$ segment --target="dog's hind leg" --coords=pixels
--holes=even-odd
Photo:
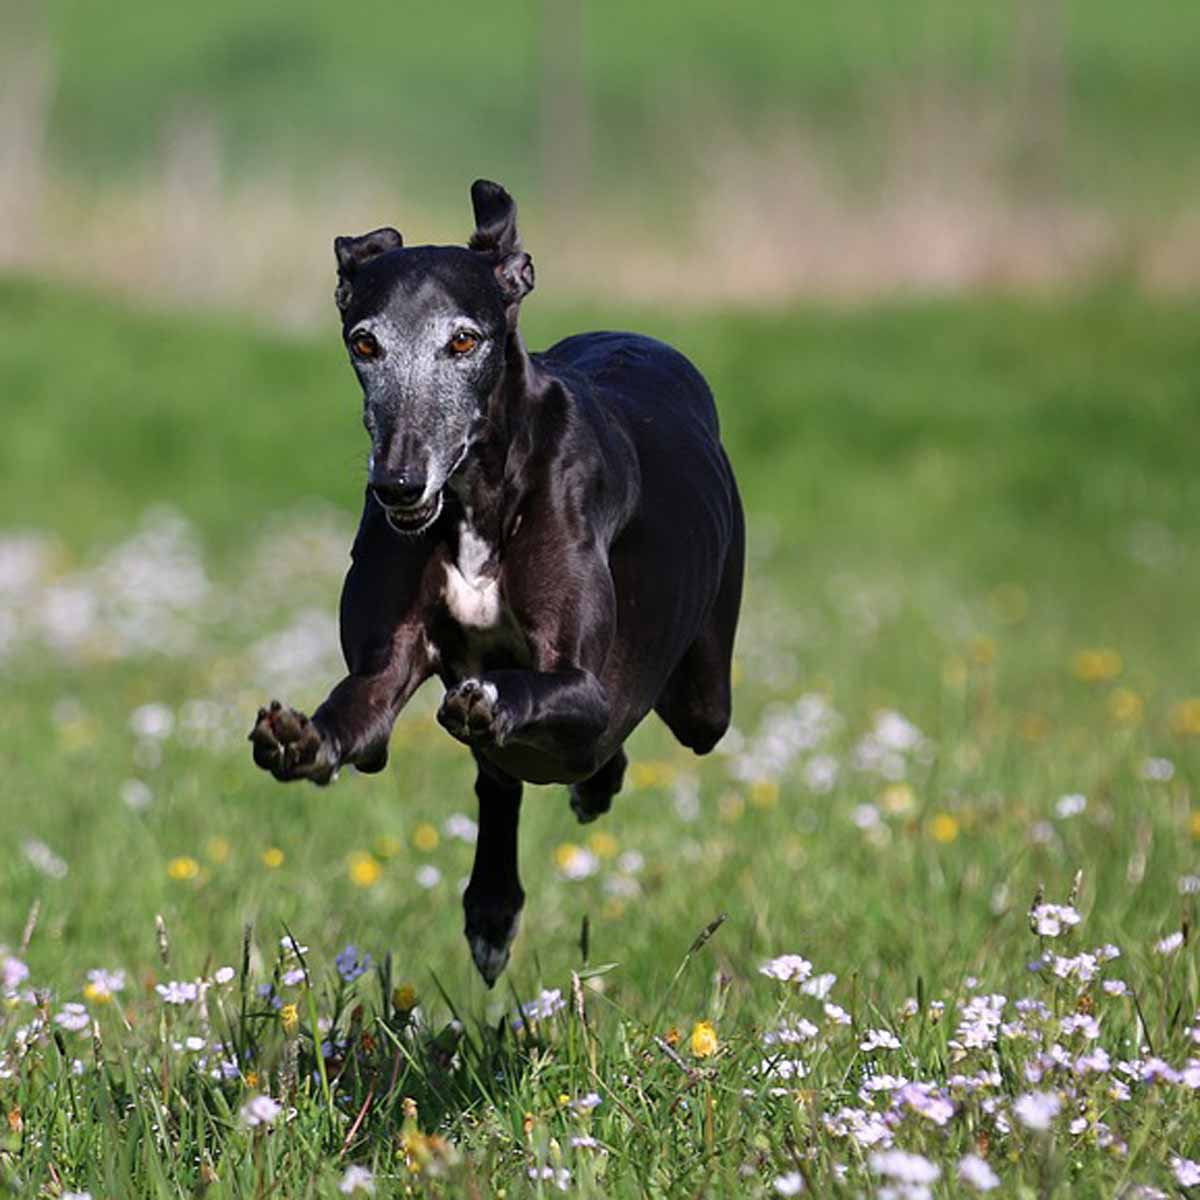
[[[654,707],[656,712],[683,745],[701,755],[709,753],[729,727],[732,703],[732,658],[742,590],[744,555],[744,529],[739,505],[735,510],[735,535],[728,552],[717,597],[701,630],[667,681]]]
[[[570,802],[572,810],[581,824],[589,823],[610,810],[613,797],[620,791],[628,761],[622,747],[592,775],[570,787]]]
[[[511,944],[516,934],[524,899],[518,871],[518,829],[522,784],[477,756],[478,835],[473,868],[463,899],[466,937],[475,963],[486,984],[491,987],[508,962]]]

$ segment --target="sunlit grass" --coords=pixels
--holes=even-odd
[[[0,907],[4,999],[0,1024],[0,1185],[15,1195],[329,1195],[371,1183],[379,1194],[730,1194],[956,1194],[999,1177],[1001,1194],[1077,1195],[1184,1186],[1200,1149],[1194,900],[1200,892],[1200,809],[1194,801],[1200,714],[1192,617],[1194,313],[1133,307],[1091,358],[1083,351],[1105,311],[1096,302],[1057,312],[1012,304],[773,320],[792,336],[768,357],[743,319],[672,326],[712,375],[751,510],[752,566],[736,684],[736,731],[710,759],[695,760],[651,720],[633,739],[627,789],[598,826],[575,825],[561,788],[528,790],[521,842],[527,909],[509,970],[492,993],[475,976],[460,930],[459,890],[471,867],[474,816],[469,758],[435,725],[430,687],[399,723],[385,776],[343,775],[330,790],[280,786],[251,767],[244,738],[256,705],[272,693],[311,708],[339,671],[334,614],[360,468],[351,384],[314,348],[97,312],[90,355],[36,369],[33,348],[89,302],[42,292],[26,316],[7,314],[0,354],[30,385],[0,483],[17,516],[0,536],[0,654],[7,686],[0,739],[0,816],[9,857]],[[135,352],[150,329],[176,363],[163,415],[144,396],[162,381]],[[304,454],[266,454],[284,384]],[[72,473],[50,489],[63,448],[79,447],[102,512]],[[227,348],[242,387],[208,387],[210,363]],[[142,433],[120,441],[125,395]]]

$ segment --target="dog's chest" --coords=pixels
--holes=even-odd
[[[492,630],[500,626],[503,616],[499,582],[499,564],[496,549],[467,522],[460,523],[457,557],[446,561],[443,597],[451,617],[466,630]]]

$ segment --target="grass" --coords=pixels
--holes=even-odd
[[[1191,1058],[1200,990],[1191,933],[1198,862],[1196,647],[1196,309],[1102,295],[1059,306],[1003,301],[697,318],[528,310],[531,345],[587,324],[631,323],[679,343],[712,379],[751,518],[752,560],[730,752],[692,760],[652,721],[633,738],[630,787],[600,826],[578,828],[559,789],[529,789],[521,844],[527,911],[510,970],[491,994],[475,979],[459,930],[457,882],[468,873],[471,789],[467,757],[434,726],[432,688],[400,722],[385,776],[343,776],[332,789],[282,788],[252,770],[243,738],[257,703],[271,693],[311,708],[338,673],[334,609],[360,485],[363,450],[353,383],[332,333],[311,343],[193,319],[132,314],[92,297],[11,279],[0,285],[0,354],[9,430],[0,447],[0,650],[7,684],[0,744],[0,818],[10,852],[0,915],[9,993],[0,1015],[0,1185],[14,1195],[335,1196],[351,1163],[372,1171],[379,1195],[551,1194],[565,1169],[578,1195],[765,1195],[796,1173],[815,1195],[860,1195],[904,1163],[872,1158],[889,1140],[940,1168],[934,1194],[954,1195],[962,1156],[985,1156],[1007,1195],[1113,1195],[1128,1187],[1174,1188],[1173,1157],[1200,1158]],[[838,977],[825,999],[759,973],[763,962],[789,952]],[[1035,895],[1082,915],[1055,936],[1030,931]],[[347,942],[374,963],[349,983],[334,965]],[[1048,1131],[1029,1127],[1030,1093],[1059,1099]],[[979,1012],[993,993],[1007,998],[997,1040]],[[106,998],[95,968],[125,971],[124,988]],[[1094,967],[1076,956],[1109,942],[1122,956]],[[889,1074],[930,1088],[861,1091]],[[209,980],[200,999],[156,987]],[[533,1001],[545,1015],[514,1028],[513,1012]],[[300,963],[279,945],[289,930],[307,948]],[[803,1040],[763,1044],[783,1024]],[[1111,1065],[1079,1063],[1099,1045]]]

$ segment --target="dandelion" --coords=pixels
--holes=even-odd
[[[262,852],[260,858],[263,866],[270,870],[275,870],[283,865],[285,859],[285,855],[283,850],[277,847],[269,847]]]
[[[1104,682],[1117,677],[1123,669],[1123,662],[1119,653],[1110,649],[1088,649],[1077,652],[1072,661],[1072,671],[1082,682],[1093,683]]]
[[[176,881],[186,881],[194,879],[200,874],[200,864],[191,856],[178,856],[169,860],[166,869],[169,878]]]
[[[633,763],[630,769],[630,781],[634,789],[662,788],[670,785],[676,777],[677,771],[671,763],[662,761],[647,761]]]
[[[430,853],[438,848],[440,839],[436,827],[427,822],[421,822],[414,827],[411,837],[411,841],[414,848],[423,853]]]
[[[350,1195],[361,1193],[372,1196],[375,1192],[375,1181],[372,1172],[367,1168],[352,1164],[346,1171],[338,1186],[340,1194]]]
[[[619,844],[616,838],[611,833],[601,830],[589,834],[587,845],[589,850],[599,858],[606,860],[615,858],[618,852]]]
[[[940,812],[934,816],[930,824],[930,832],[935,841],[942,844],[949,844],[956,840],[960,831],[960,821],[950,813]]]
[[[1136,724],[1141,718],[1144,707],[1142,697],[1132,689],[1122,687],[1114,689],[1108,699],[1108,712],[1112,721],[1119,724]]]
[[[1179,702],[1173,706],[1170,715],[1170,723],[1174,733],[1186,736],[1193,736],[1200,735],[1200,698],[1190,698]]]
[[[811,962],[796,954],[786,954],[767,961],[759,969],[759,973],[782,982],[802,982],[810,978],[813,968]]]
[[[402,983],[393,990],[392,1001],[394,1008],[399,1012],[407,1014],[417,1007],[418,997],[415,987],[408,983]]]
[[[372,956],[368,953],[360,955],[357,947],[353,944],[347,944],[335,959],[335,966],[339,975],[344,983],[350,983],[355,981],[369,970],[373,961]]]
[[[715,1028],[709,1020],[701,1020],[694,1025],[690,1038],[690,1049],[693,1056],[697,1058],[706,1058],[714,1054],[718,1048],[718,1040]]]
[[[227,838],[220,836],[215,836],[208,839],[205,849],[208,857],[215,864],[222,864],[228,860],[232,852],[232,846]]]
[[[1184,937],[1182,931],[1177,931],[1155,942],[1155,948],[1156,952],[1161,955],[1169,955],[1174,953],[1183,945]]]
[[[975,1155],[967,1155],[960,1160],[957,1171],[959,1179],[978,1191],[990,1191],[999,1186],[1001,1182],[1000,1178],[985,1160]]]
[[[804,1181],[802,1175],[794,1171],[777,1177],[773,1180],[772,1187],[776,1194],[789,1197],[801,1194],[804,1189]]]
[[[240,1115],[243,1122],[247,1127],[272,1126],[282,1110],[282,1105],[278,1102],[265,1095],[254,1095],[240,1108]]]
[[[373,855],[365,851],[358,851],[351,855],[348,862],[348,873],[351,881],[356,887],[367,888],[372,886],[380,879],[383,870]]]
[[[1033,1092],[1021,1095],[1013,1104],[1013,1112],[1020,1123],[1029,1129],[1036,1131],[1048,1130],[1061,1109],[1061,1101],[1055,1093]]]
[[[769,809],[775,807],[779,798],[779,784],[773,780],[767,779],[759,779],[752,782],[750,786],[750,801],[753,806],[760,809]]]

